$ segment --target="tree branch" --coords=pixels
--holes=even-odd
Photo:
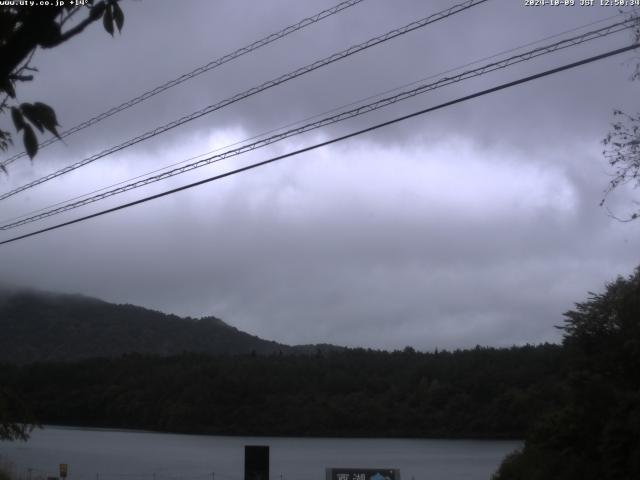
[[[66,41],[76,35],[80,33],[89,25],[98,19],[99,19],[104,9],[105,5],[104,1],[102,1],[97,4],[93,6],[89,16],[82,21],[74,27],[67,31],[61,34],[58,42],[47,47],[50,48]]]

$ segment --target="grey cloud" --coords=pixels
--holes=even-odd
[[[447,109],[335,146],[90,222],[1,248],[2,280],[62,291],[76,291],[113,301],[134,303],[184,315],[215,315],[248,332],[290,343],[324,342],[379,347],[453,348],[481,344],[501,345],[558,340],[562,313],[615,275],[629,273],[640,261],[636,250],[639,225],[615,223],[597,206],[608,178],[598,142],[607,131],[612,108],[630,105],[638,85],[628,81],[629,68],[621,57]],[[495,1],[264,93],[209,116],[0,205],[3,219],[180,159],[476,59],[614,13],[596,8],[527,10],[518,3]],[[332,4],[328,2],[192,2],[179,9],[174,2],[130,2],[123,36],[111,39],[96,27],[74,43],[36,56],[41,75],[22,92],[25,100],[46,100],[56,107],[62,124],[69,126],[212,59]],[[361,6],[172,90],[45,151],[32,164],[20,162],[2,186],[14,186],[335,51],[452,4],[448,2],[366,0]],[[544,61],[446,89],[353,122],[282,144],[235,161],[143,190],[150,193],[301,146],[594,53],[629,40],[624,34],[598,47],[588,45]],[[624,208],[634,192],[614,195],[611,208]],[[106,203],[111,205],[143,195],[137,192]]]

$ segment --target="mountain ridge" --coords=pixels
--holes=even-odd
[[[197,319],[170,314],[130,304],[115,304],[97,298],[76,294],[64,294],[17,288],[9,289],[3,287],[0,291],[0,362],[23,364],[37,362],[60,361],[72,361],[100,357],[117,357],[131,353],[138,353],[168,356],[188,352],[219,355],[258,354],[304,354],[315,353],[318,349],[327,350],[342,348],[327,344],[292,346],[261,338],[242,331],[213,316],[208,316]]]

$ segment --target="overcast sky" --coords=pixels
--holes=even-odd
[[[0,281],[42,289],[78,293],[192,317],[214,315],[247,332],[289,344],[322,342],[378,348],[461,348],[478,344],[499,346],[560,340],[561,314],[618,275],[628,275],[640,262],[640,221],[624,224],[611,219],[599,204],[610,177],[600,142],[610,128],[613,108],[636,112],[640,83],[629,81],[635,62],[631,52],[409,120],[375,132],[116,213],[0,247]],[[614,7],[526,7],[521,0],[493,0],[259,94],[0,203],[2,221],[401,86],[525,44],[616,15]],[[122,3],[126,18],[123,32],[112,39],[98,23],[62,47],[37,52],[32,63],[40,69],[33,83],[20,86],[19,101],[44,101],[56,108],[62,131],[156,86],[338,2],[330,0],[144,1]],[[3,192],[340,50],[453,5],[456,0],[366,0],[360,4],[172,89],[40,152],[33,163],[21,158],[0,181]],[[546,69],[629,44],[633,36],[625,32],[426,94],[390,108],[299,137],[0,235],[4,239],[210,176]],[[618,215],[626,214],[639,193],[628,188],[612,194],[607,206]],[[614,19],[578,31],[582,32],[612,23]]]

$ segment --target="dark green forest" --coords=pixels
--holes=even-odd
[[[477,347],[469,350],[417,352],[410,348],[393,352],[331,347],[299,350],[293,347],[230,355],[202,353],[163,354],[129,353],[77,360],[3,363],[0,371],[0,421],[141,429],[175,432],[250,435],[423,437],[452,438],[525,438],[524,448],[505,458],[494,480],[628,480],[640,477],[640,268],[627,278],[620,277],[607,285],[602,293],[593,293],[564,315],[562,344],[501,348]],[[60,321],[67,331],[83,317]],[[21,303],[5,302],[5,313]],[[20,325],[15,316],[5,325]],[[47,338],[42,331],[29,339]],[[35,320],[31,325],[48,325]]]
[[[272,435],[521,438],[536,417],[561,402],[563,395],[563,350],[555,344],[504,349],[482,348],[454,352],[418,353],[409,348],[395,352],[356,350],[318,352],[314,355],[270,355],[212,356],[196,354],[163,357],[134,354],[115,359],[93,359],[70,363],[40,363],[20,366],[5,364],[0,369],[0,382],[21,396],[40,423],[53,424],[150,429],[162,431],[223,434]]]
[[[575,308],[565,314],[563,349],[567,361],[565,387],[567,394],[556,407],[540,416],[530,429],[523,450],[508,457],[503,463],[495,480],[535,480],[550,479],[573,480],[630,480],[640,478],[640,267],[628,278],[621,277],[606,286],[604,293],[592,293],[587,301],[576,304]]]

